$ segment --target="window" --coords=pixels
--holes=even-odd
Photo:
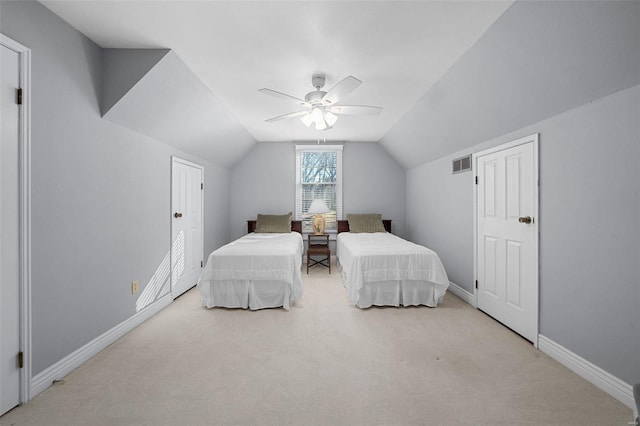
[[[337,219],[342,219],[342,145],[325,145],[316,147],[312,145],[296,145],[296,219],[302,221],[302,229],[304,233],[312,233],[312,214],[308,213],[309,207],[314,199],[322,199],[331,211],[325,214],[325,233],[337,232]]]

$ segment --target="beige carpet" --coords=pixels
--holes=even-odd
[[[349,305],[338,271],[315,267],[309,275],[304,274],[305,295],[289,312],[281,309],[254,311],[200,308],[198,292],[194,289],[66,377],[64,384],[56,384],[33,400],[0,418],[1,425],[408,425],[625,425],[632,420],[632,411],[537,350],[531,344],[449,293],[439,308],[375,308],[360,310]]]

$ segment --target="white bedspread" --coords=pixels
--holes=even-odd
[[[301,234],[294,232],[289,233],[250,233],[212,252],[209,257],[197,285],[203,298],[203,302],[209,307],[216,306],[225,306],[208,299],[212,296],[211,286],[219,282],[225,285],[232,281],[243,282],[255,287],[261,282],[282,282],[287,284],[291,303],[302,296],[303,290],[301,274],[301,267],[303,248],[303,242]],[[287,309],[290,301],[285,301],[284,305]]]
[[[395,281],[400,282],[425,281],[433,284],[434,290],[433,296],[435,303],[440,303],[449,285],[448,277],[441,261],[435,252],[425,247],[408,241],[389,233],[339,233],[337,239],[337,248],[336,255],[342,267],[343,278],[348,291],[348,295],[351,302],[357,305],[362,287],[367,283],[386,282]]]

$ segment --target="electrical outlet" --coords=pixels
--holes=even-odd
[[[138,284],[139,284],[138,280],[133,280],[131,284],[131,290],[132,294],[136,294],[138,291]]]

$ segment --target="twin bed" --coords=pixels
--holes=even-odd
[[[390,233],[390,221],[383,222],[385,230],[378,229],[374,232],[350,232],[348,221],[339,221],[338,230],[336,255],[342,269],[342,274],[349,301],[357,307],[364,308],[372,306],[411,306],[424,305],[435,308],[442,300],[449,284],[445,269],[437,254],[431,250],[398,237]]]
[[[257,221],[248,221],[248,234],[216,250],[210,254],[197,285],[202,298],[202,304],[207,307],[241,308],[254,310],[266,308],[281,307],[288,310],[293,303],[303,295],[301,269],[303,246],[300,221],[293,221],[289,220],[288,229],[272,229],[256,233]]]
[[[373,306],[408,306],[423,305],[434,307],[441,302],[449,284],[446,272],[437,254],[430,249],[410,242],[391,234],[391,221],[381,219],[380,215],[348,215],[349,220],[339,220],[336,247],[336,254],[350,303],[361,308]],[[243,308],[252,310],[275,307],[282,307],[288,310],[303,294],[301,271],[303,244],[300,221],[287,220],[287,230],[281,226],[272,228],[261,225],[259,214],[258,221],[248,221],[248,234],[212,252],[209,257],[197,285],[202,298],[202,304],[207,307]],[[276,218],[284,219],[285,215]]]

